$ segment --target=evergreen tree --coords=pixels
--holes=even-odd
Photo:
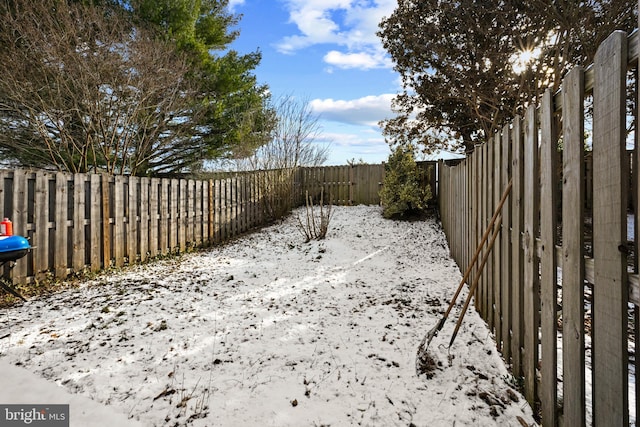
[[[431,188],[424,181],[425,174],[418,166],[414,157],[414,147],[401,145],[395,148],[389,156],[388,162],[385,166],[385,175],[380,195],[383,208],[383,217],[388,218],[410,218],[423,213],[431,196]]]

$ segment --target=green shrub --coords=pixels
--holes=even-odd
[[[385,167],[385,176],[380,194],[381,202],[383,206],[383,217],[388,218],[411,218],[423,214],[431,197],[431,190],[429,185],[425,183],[426,172],[420,169],[415,161],[412,146],[399,146],[392,151]]]

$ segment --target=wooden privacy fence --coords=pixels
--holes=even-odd
[[[13,170],[0,172],[0,211],[14,222],[14,233],[28,237],[33,249],[25,258],[18,261],[11,272],[14,283],[27,283],[47,277],[65,278],[70,274],[145,261],[150,258],[184,251],[197,246],[203,246],[222,241],[265,223],[264,204],[269,195],[261,193],[261,182],[268,179],[277,183],[279,171],[270,171],[215,180],[160,179],[98,174],[75,174],[38,171]]]
[[[334,204],[339,205],[380,204],[379,193],[381,189],[385,174],[385,164],[353,164],[355,165],[308,167],[300,168],[296,179],[296,185],[299,191],[298,196],[300,203],[304,203],[304,195],[307,190],[316,198],[322,189],[327,201],[330,194]],[[431,161],[418,162],[418,167],[424,171],[425,175],[424,185],[430,185],[433,197],[435,198],[437,187],[437,162]]]
[[[349,165],[223,174],[207,180],[146,178],[97,174],[74,174],[45,171],[13,170],[0,171],[0,213],[14,221],[14,234],[28,237],[33,249],[11,269],[5,270],[5,276],[15,283],[33,283],[46,278],[65,278],[71,274],[122,266],[169,254],[181,253],[195,247],[206,246],[221,242],[261,226],[286,213],[293,207],[304,204],[306,191],[317,197],[322,189],[335,205],[376,204],[380,202],[378,193],[384,176],[384,165]]]
[[[614,32],[598,49],[594,65],[587,70],[577,67],[566,75],[559,93],[545,92],[539,107],[529,106],[523,119],[518,117],[456,167],[442,167],[440,179],[440,203],[442,222],[450,244],[452,255],[459,264],[466,266],[504,188],[513,179],[512,192],[502,212],[502,228],[475,296],[475,306],[494,333],[498,348],[511,366],[514,376],[523,378],[525,397],[540,414],[544,426],[565,425],[625,426],[629,424],[630,376],[636,385],[633,413],[638,414],[638,357],[629,361],[630,347],[635,358],[635,338],[639,333],[638,218],[628,214],[629,164],[626,152],[627,124],[638,117],[627,117],[625,103],[629,85],[637,85],[638,33]],[[588,97],[593,101],[592,134],[593,172],[590,209],[585,209],[585,138],[585,101]],[[633,239],[627,237],[628,216],[635,218]],[[637,213],[638,173],[632,177]],[[640,156],[637,134],[633,164]]]
[[[338,205],[380,204],[379,194],[384,176],[384,164],[366,165],[352,165],[309,167],[300,168],[296,181],[300,199],[302,202],[307,191],[313,196],[317,198],[322,189],[325,200],[332,199],[332,203]]]

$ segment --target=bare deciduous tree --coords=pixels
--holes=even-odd
[[[133,28],[124,11],[100,9],[62,1],[44,2],[16,2],[0,1],[0,31],[0,106],[0,152],[5,159],[10,159],[23,166],[54,167],[59,170],[76,172],[101,171],[118,174],[126,173],[142,175],[160,172],[165,168],[180,169],[191,161],[189,155],[204,149],[192,140],[193,128],[186,121],[198,114],[192,101],[197,97],[185,77],[189,71],[187,64],[173,48],[142,28]]]
[[[259,183],[265,205],[265,213],[275,220],[283,217],[290,212],[293,199],[293,178],[297,168],[307,166],[319,166],[326,161],[329,151],[329,145],[321,145],[317,140],[320,135],[321,129],[318,116],[314,114],[308,99],[298,98],[288,94],[276,101],[271,108],[276,114],[275,124],[269,142],[261,146],[250,155],[234,161],[233,170],[277,170],[277,172],[261,175]]]
[[[273,108],[276,113],[276,123],[270,141],[257,149],[255,153],[248,159],[250,165],[254,170],[261,169],[290,169],[302,166],[318,166],[324,163],[328,157],[329,145],[320,145],[317,141],[320,135],[321,129],[318,116],[314,113],[307,98],[297,98],[291,95],[286,95],[275,102]]]

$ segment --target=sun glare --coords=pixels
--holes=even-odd
[[[530,64],[532,62],[539,57],[541,51],[538,47],[533,49],[528,49],[520,50],[511,57],[510,60],[513,70],[516,74],[520,74],[524,72]]]

